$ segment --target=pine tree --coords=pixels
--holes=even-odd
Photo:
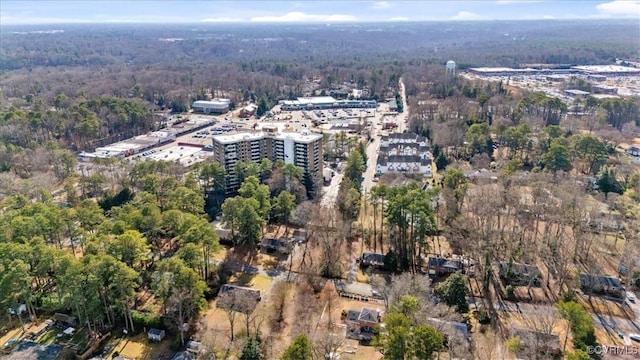
[[[262,351],[261,344],[261,338],[257,335],[252,335],[254,336],[249,336],[244,345],[241,356],[240,355],[240,360],[264,360],[264,355]]]

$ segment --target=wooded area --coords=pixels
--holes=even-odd
[[[214,339],[205,345],[218,354],[234,352],[252,360],[265,358],[267,344],[282,343],[283,359],[323,358],[343,344],[332,340],[332,311],[338,292],[327,279],[340,281],[354,274],[354,259],[367,250],[384,256],[384,265],[361,273],[383,301],[386,314],[370,343],[388,359],[429,358],[442,351],[460,357],[492,358],[496,354],[476,345],[477,339],[444,329],[437,321],[456,321],[495,334],[495,348],[515,353],[526,341],[510,336],[496,302],[541,303],[549,313],[559,312],[570,324],[577,356],[596,341],[586,302],[575,296],[580,272],[614,273],[624,264],[626,285],[640,284],[638,233],[640,226],[640,172],[618,147],[639,137],[640,103],[636,97],[597,99],[591,96],[568,103],[544,93],[515,87],[508,80],[492,82],[445,76],[444,62],[455,58],[460,71],[473,66],[519,66],[523,64],[610,64],[617,58],[638,58],[640,30],[634,21],[574,21],[410,23],[317,26],[215,25],[198,27],[109,25],[100,26],[64,25],[64,33],[28,33],[27,27],[2,27],[0,70],[0,309],[17,309],[25,303],[27,315],[8,313],[23,328],[27,319],[43,314],[65,313],[76,317],[92,336],[123,328],[134,334],[150,327],[170,328],[179,349],[196,333],[221,285],[248,274],[238,260],[254,259],[270,224],[306,232],[288,263],[268,270],[281,272],[288,266],[287,280],[273,280],[267,317],[225,309],[231,327],[230,342],[224,350]],[[225,171],[211,160],[188,168],[170,162],[103,159],[78,166],[77,152],[161,128],[160,112],[185,113],[195,100],[226,96],[236,107],[253,101],[263,114],[280,100],[312,95],[317,88],[327,92],[346,83],[368,91],[371,100],[396,99],[408,113],[407,130],[427,136],[438,173],[430,180],[407,177],[393,185],[382,182],[367,192],[362,189],[370,138],[377,134],[350,137],[344,132],[324,136],[325,161],[345,163],[335,207],[325,208],[318,203],[322,190],[301,168],[281,162],[237,163],[235,170],[241,187],[236,196],[225,198]],[[536,264],[544,271],[537,290],[532,282],[520,287],[502,283],[495,269],[499,262]],[[429,256],[457,255],[474,265],[474,274],[459,272],[433,282],[427,277]],[[246,328],[241,344],[235,341],[234,325],[236,313],[243,313]],[[217,215],[230,236],[220,240],[212,222]],[[592,84],[574,77],[569,83],[585,89]],[[399,87],[402,78],[408,99],[403,105]],[[213,259],[218,251],[233,253],[222,261]],[[550,336],[554,326],[535,328]],[[259,333],[269,326],[269,337]]]

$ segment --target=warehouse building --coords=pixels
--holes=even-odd
[[[322,96],[318,97],[300,97],[295,100],[283,100],[279,102],[281,109],[287,111],[320,109],[343,108],[376,108],[378,103],[374,100],[337,100],[330,96]]]
[[[206,101],[203,100],[199,101],[195,101],[192,106],[193,111],[206,114],[223,114],[229,111],[231,101],[228,99],[212,99],[214,100]]]
[[[468,72],[474,74],[484,76],[505,76],[528,75],[542,75],[546,76],[553,75],[565,75],[576,74],[585,75],[595,81],[601,81],[605,80],[607,75],[612,76],[617,76],[640,75],[640,69],[636,68],[616,65],[585,65],[581,66],[573,66],[568,69],[545,69],[523,68],[491,67],[468,68]]]

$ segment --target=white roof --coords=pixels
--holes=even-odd
[[[479,72],[511,72],[530,71],[537,71],[537,70],[530,68],[518,69],[503,67],[480,67],[476,68],[472,68],[469,70],[471,70]]]
[[[330,96],[321,96],[319,97],[299,97],[297,100],[302,103],[321,104],[332,103],[336,102],[336,99]]]
[[[587,95],[591,93],[584,91],[576,89],[568,89],[570,90],[565,90],[565,93],[573,94],[578,95]]]
[[[640,69],[631,67],[627,67],[618,65],[583,65],[579,66],[574,66],[571,68],[579,70],[595,72],[609,72],[630,73],[639,73]]]
[[[308,143],[311,142],[316,141],[322,138],[322,134],[307,131],[299,132],[283,132],[275,134],[270,134],[259,131],[254,132],[243,132],[232,134],[217,135],[213,136],[214,141],[224,144],[230,144],[242,141],[258,140],[267,137],[269,137],[281,140],[287,139],[291,139],[296,142]]]
[[[226,107],[230,104],[229,103],[224,101],[204,101],[200,100],[202,101],[195,101],[192,106],[195,107]]]
[[[235,143],[241,141],[248,141],[262,139],[265,135],[261,132],[243,132],[239,133],[218,135],[213,136],[214,140],[220,143],[225,144]]]
[[[174,161],[188,157],[197,153],[201,151],[202,149],[198,147],[190,146],[173,146],[148,156],[147,158],[149,159],[165,161]]]

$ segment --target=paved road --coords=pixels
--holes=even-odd
[[[344,176],[344,173],[336,173],[333,177],[329,186],[323,186],[322,191],[323,195],[320,204],[324,207],[330,208],[335,205],[340,185]]]
[[[375,184],[373,180],[376,170],[378,153],[377,152],[380,146],[381,138],[379,134],[381,127],[378,123],[374,123],[373,127],[372,136],[373,141],[369,141],[366,151],[367,157],[368,159],[365,171],[363,174],[364,180],[362,184],[364,194],[368,193]]]
[[[403,106],[403,113],[397,115],[397,119],[398,125],[397,132],[403,133],[407,127],[407,120],[409,116],[409,107],[407,101],[405,87],[403,80],[400,77],[399,84],[400,94],[402,98]]]
[[[369,142],[366,150],[368,159],[366,170],[363,175],[364,179],[362,186],[365,196],[375,184],[373,181],[376,170],[378,154],[377,152],[380,146],[382,127],[381,123],[375,122],[372,129],[372,135],[373,141]],[[407,122],[404,118],[408,118],[409,113],[409,109],[407,105],[405,87],[405,86],[401,78],[399,84],[400,93],[403,100],[404,108],[404,112],[396,115],[396,121],[398,126],[394,132],[401,133],[407,129]]]

